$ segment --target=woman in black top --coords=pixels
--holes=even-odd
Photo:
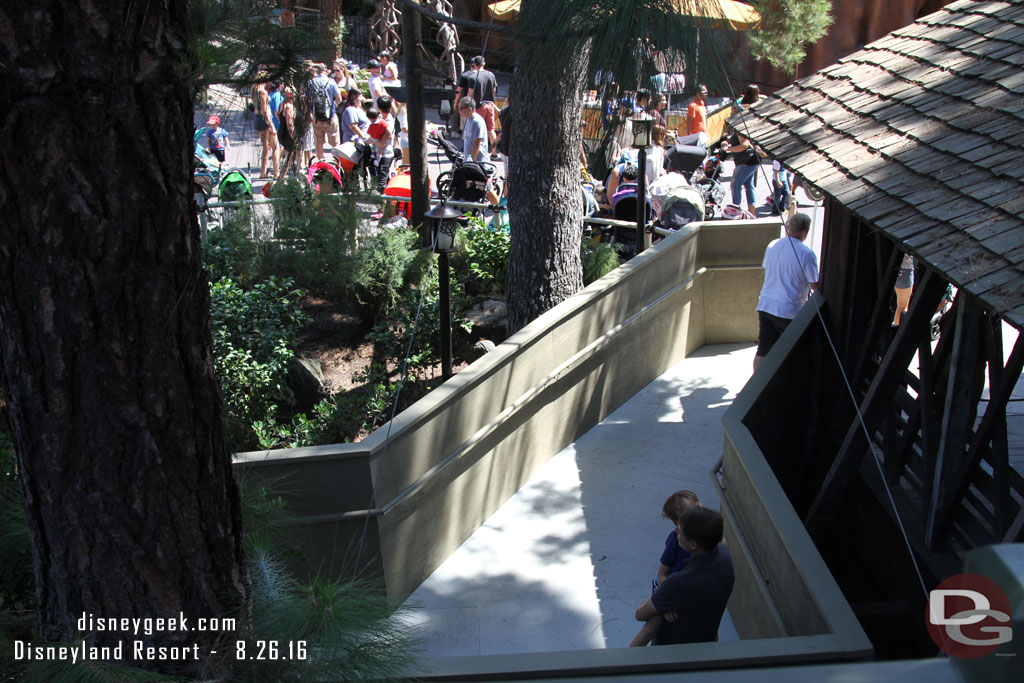
[[[745,189],[748,209],[754,215],[756,203],[754,188],[754,176],[760,165],[760,158],[749,140],[742,134],[735,132],[729,137],[729,143],[725,148],[732,156],[735,166],[731,182],[732,203],[737,206],[741,206],[741,194]]]

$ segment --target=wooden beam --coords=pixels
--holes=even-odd
[[[1002,539],[1002,543],[1012,543],[1024,540],[1024,507],[1022,507],[1014,520],[1010,525]]]
[[[939,428],[934,403],[935,369],[936,357],[932,354],[930,334],[920,338],[918,351],[920,380],[919,385],[919,416],[921,424],[922,481],[926,483],[923,487],[923,501],[922,518],[931,505],[931,488],[926,484],[933,479]]]
[[[947,284],[931,269],[927,269],[908,310],[860,406],[860,412],[868,432],[873,433],[886,408],[890,405],[893,390],[902,379],[903,373],[917,349],[918,340],[929,335],[930,322]],[[805,519],[805,525],[812,536],[820,539],[841,504],[844,495],[861,461],[871,446],[870,439],[859,419],[856,415],[848,428],[845,438]]]
[[[864,338],[864,342],[857,355],[853,366],[853,372],[850,376],[851,386],[858,387],[863,379],[868,360],[871,356],[878,344],[881,332],[890,329],[891,320],[888,314],[888,302],[892,294],[894,284],[898,274],[897,259],[902,259],[902,252],[893,244],[886,269],[879,273],[877,279],[879,287],[873,309],[870,326]]]
[[[1001,371],[997,383],[990,387],[990,398],[987,409],[968,447],[965,433],[960,444],[961,432],[972,425],[953,425],[952,420],[964,421],[971,418],[969,400],[964,400],[964,391],[970,391],[969,382],[973,381],[974,368],[970,358],[962,358],[962,366],[970,367],[950,374],[950,391],[947,395],[947,412],[943,419],[951,421],[946,430],[950,437],[940,447],[938,464],[933,482],[932,504],[926,530],[926,541],[930,547],[936,547],[948,530],[954,518],[956,505],[963,497],[969,483],[970,472],[979,465],[986,446],[993,438],[994,428],[1001,423],[1005,426],[1005,408],[1024,366],[1024,334],[1017,341],[1008,361]],[[975,335],[964,329],[962,349],[971,350],[976,342]],[[954,375],[959,375],[958,387],[954,387]],[[957,336],[961,336],[960,322],[959,318]],[[962,309],[977,309],[973,304]],[[959,355],[954,342],[954,354]]]
[[[1009,448],[1005,405],[996,418],[996,422],[993,426],[990,448],[990,463],[993,469],[992,480],[996,490],[993,502],[995,509],[995,537],[997,541],[1008,529],[1012,520],[1010,508],[1011,504],[1009,467]],[[986,313],[988,323],[987,347],[989,367],[989,386],[994,387],[1000,384],[1006,371],[1003,358],[1002,325],[1000,320]]]

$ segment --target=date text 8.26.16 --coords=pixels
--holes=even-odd
[[[237,640],[235,644],[236,648],[236,660],[265,660],[269,661],[286,660],[305,660],[307,656],[306,641],[302,640],[294,641],[261,640],[251,641]]]

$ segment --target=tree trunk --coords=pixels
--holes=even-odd
[[[509,180],[509,213],[512,226],[507,287],[509,332],[514,332],[582,288],[581,246],[583,207],[580,170],[583,94],[590,44],[582,40],[579,45],[562,45],[558,50],[548,43],[520,38],[518,67],[510,101],[513,111]],[[527,25],[530,9],[546,0],[528,0],[523,3],[522,23]]]
[[[321,40],[321,61],[330,67],[341,55],[339,50],[340,40],[335,39],[335,31],[342,14],[341,0],[321,0],[320,26]]]
[[[193,92],[189,75],[181,73],[186,3],[113,1],[99,5],[84,1],[37,0],[30,3],[8,3],[0,11],[0,61],[4,66],[0,160],[0,341],[3,378],[33,550],[40,639],[69,641],[83,612],[102,618],[185,616],[193,629],[198,618],[234,614],[244,599],[244,582],[239,495],[233,476],[211,355],[208,282],[201,267],[199,233],[191,198]],[[135,637],[155,646],[209,643],[224,634],[157,630],[150,636],[104,631],[90,634],[90,645],[125,643],[126,660]],[[191,662],[145,661],[140,665],[167,671],[187,670]]]

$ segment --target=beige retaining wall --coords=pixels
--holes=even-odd
[[[360,443],[240,454],[235,463],[240,475],[267,477],[285,497],[313,568],[334,575],[349,568],[360,538],[365,538],[360,566],[383,576],[390,600],[401,602],[545,462],[686,355],[705,344],[755,340],[757,323],[754,310],[763,275],[760,266],[766,244],[779,235],[778,220],[704,223],[679,232],[546,313]]]

